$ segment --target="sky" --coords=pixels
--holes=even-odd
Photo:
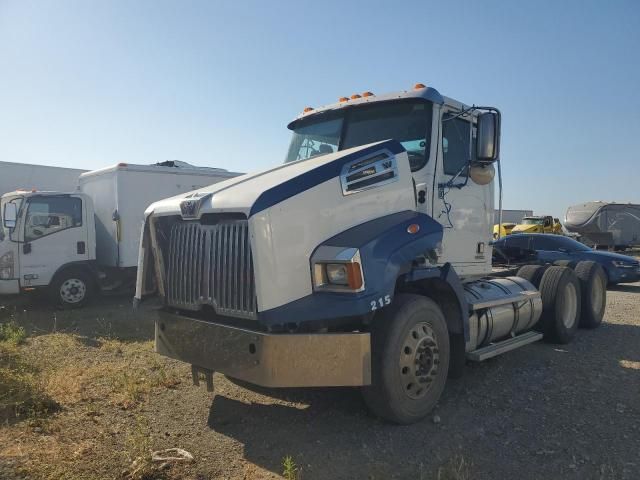
[[[640,203],[640,11],[639,1],[429,1],[405,2],[214,1],[114,0],[96,1],[0,0],[0,160],[92,169],[120,162],[147,164],[169,159],[243,172],[263,169],[283,161],[291,135],[285,125],[307,106],[320,106],[357,92],[382,93],[408,89],[420,81],[464,103],[497,106],[503,114],[501,155],[505,208],[522,209],[563,217],[568,206],[593,199]]]

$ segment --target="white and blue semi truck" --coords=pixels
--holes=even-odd
[[[265,387],[359,386],[372,413],[392,422],[407,424],[425,417],[438,401],[448,377],[460,376],[466,361],[480,361],[544,338],[552,342],[569,343],[579,325],[593,329],[601,323],[606,303],[605,279],[599,266],[587,261],[574,267],[528,265],[509,275],[492,271],[492,231],[494,211],[495,166],[499,167],[500,112],[495,108],[467,106],[418,83],[412,90],[379,96],[366,92],[318,109],[308,108],[287,126],[294,133],[285,163],[265,171],[233,178],[202,189],[152,204],[147,211],[140,248],[136,303],[146,297],[159,296],[155,344],[158,353],[192,364],[194,384],[204,377],[212,390],[214,372]]]

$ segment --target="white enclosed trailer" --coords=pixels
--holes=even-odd
[[[80,174],[76,192],[16,191],[2,195],[3,230],[0,234],[0,294],[15,294],[25,290],[48,289],[54,299],[65,306],[81,306],[96,290],[109,290],[133,284],[138,262],[138,245],[145,208],[156,200],[198,189],[240,175],[226,170],[211,168],[130,165],[122,163],[111,167]]]
[[[19,188],[32,189],[36,189],[42,191],[72,191],[76,188],[79,176],[88,170],[58,167],[42,165],[17,163],[0,161],[0,195],[13,191]]]

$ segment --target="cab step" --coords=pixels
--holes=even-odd
[[[542,339],[543,337],[542,333],[530,331],[502,341],[497,342],[467,353],[466,358],[472,361],[480,362],[515,349]]]

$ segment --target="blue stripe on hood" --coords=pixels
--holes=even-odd
[[[396,155],[405,151],[404,147],[396,140],[388,140],[355,152],[347,154],[329,163],[320,166],[286,181],[263,192],[256,200],[250,210],[249,217],[250,217],[287,199],[301,193],[329,180],[339,176],[343,166],[347,163],[368,155],[379,150],[387,150]]]

